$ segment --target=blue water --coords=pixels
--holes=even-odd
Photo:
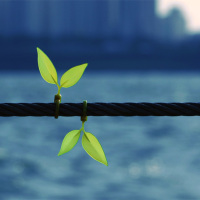
[[[140,200],[167,200],[172,199],[179,200],[200,200],[200,117],[89,117],[84,128],[95,135],[99,140],[106,154],[109,166],[107,167],[95,161],[85,153],[81,145],[81,139],[72,151],[62,156],[57,156],[63,138],[67,132],[81,127],[80,117],[61,117],[57,120],[49,117],[0,117],[0,200],[7,200],[113,200],[135,199]],[[79,83],[71,88],[61,90],[62,102],[81,102],[86,99],[90,102],[200,102],[200,73],[175,73],[165,72],[161,73],[127,72],[102,72],[91,73],[86,71]],[[47,83],[43,80],[38,72],[27,73],[23,72],[13,73],[0,73],[0,79],[1,89],[0,102],[28,102],[53,102],[54,96],[57,92],[56,86]]]

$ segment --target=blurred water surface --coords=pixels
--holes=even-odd
[[[81,127],[80,117],[61,117],[57,120],[49,117],[1,117],[0,125],[0,200],[7,200],[80,200],[120,200],[124,199],[153,200],[185,199],[190,200],[200,199],[200,128],[199,117],[89,117],[84,128],[95,135],[102,145],[108,160],[109,166],[107,167],[95,161],[86,154],[81,145],[81,139],[72,151],[62,156],[57,156],[63,138],[67,132]],[[149,73],[139,72],[90,72],[86,71],[79,83],[71,88],[61,90],[62,102],[81,102],[86,99],[90,102],[199,102],[200,73],[153,72]],[[53,102],[54,96],[57,92],[56,86],[46,83],[37,72],[27,73],[22,71],[14,74],[2,72],[0,76],[1,91],[0,102],[28,102]]]

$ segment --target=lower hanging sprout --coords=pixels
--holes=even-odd
[[[60,89],[63,87],[67,88],[72,86],[74,85],[79,81],[83,74],[88,64],[88,63],[76,66],[70,69],[63,74],[60,81],[60,85],[59,85],[57,76],[57,72],[53,64],[46,54],[41,50],[42,49],[37,48],[38,56],[38,64],[39,70],[41,75],[45,81],[52,84],[56,84],[58,88],[58,92],[55,96],[56,110],[55,118],[58,118],[59,109],[59,105],[61,101]],[[88,132],[85,131],[84,126],[85,121],[87,121],[86,111],[87,105],[87,101],[84,101],[83,106],[83,116],[81,117],[82,125],[82,126],[80,130],[73,130],[68,133],[64,138],[62,142],[61,148],[58,154],[58,156],[62,155],[70,151],[77,143],[80,137],[81,132],[83,131],[82,141],[82,145],[85,151],[95,160],[108,166],[108,163],[104,152],[99,142],[96,137],[92,134]]]
[[[82,145],[84,149],[91,157],[99,162],[105,164],[107,167],[108,165],[108,161],[107,163],[106,157],[100,143],[94,135],[90,133],[85,131],[84,127],[84,123],[85,123],[83,120],[82,125],[82,126],[80,130],[73,130],[71,131],[67,134],[66,135],[63,140],[59,154],[58,154],[59,156],[64,154],[70,151],[77,143],[80,137],[81,132],[83,131],[82,141]]]

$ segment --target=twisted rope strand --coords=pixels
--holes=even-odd
[[[90,116],[200,116],[200,103],[87,103],[87,115]],[[2,103],[0,106],[0,116],[6,117],[13,116],[55,116],[55,103]],[[59,116],[82,116],[83,105],[82,103],[60,103],[60,109]]]

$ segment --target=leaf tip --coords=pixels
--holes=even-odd
[[[41,51],[39,47],[36,48],[38,53],[40,52],[38,51]]]
[[[101,163],[105,164],[104,165],[108,166],[108,163],[106,158],[105,156],[105,161]]]
[[[84,70],[87,68],[88,64],[89,63],[85,63],[81,65],[84,66],[85,69]]]
[[[106,156],[104,161],[98,161],[101,163],[107,166],[108,166],[108,163],[106,158]]]
[[[60,152],[59,151],[58,156],[61,156],[63,154]]]

